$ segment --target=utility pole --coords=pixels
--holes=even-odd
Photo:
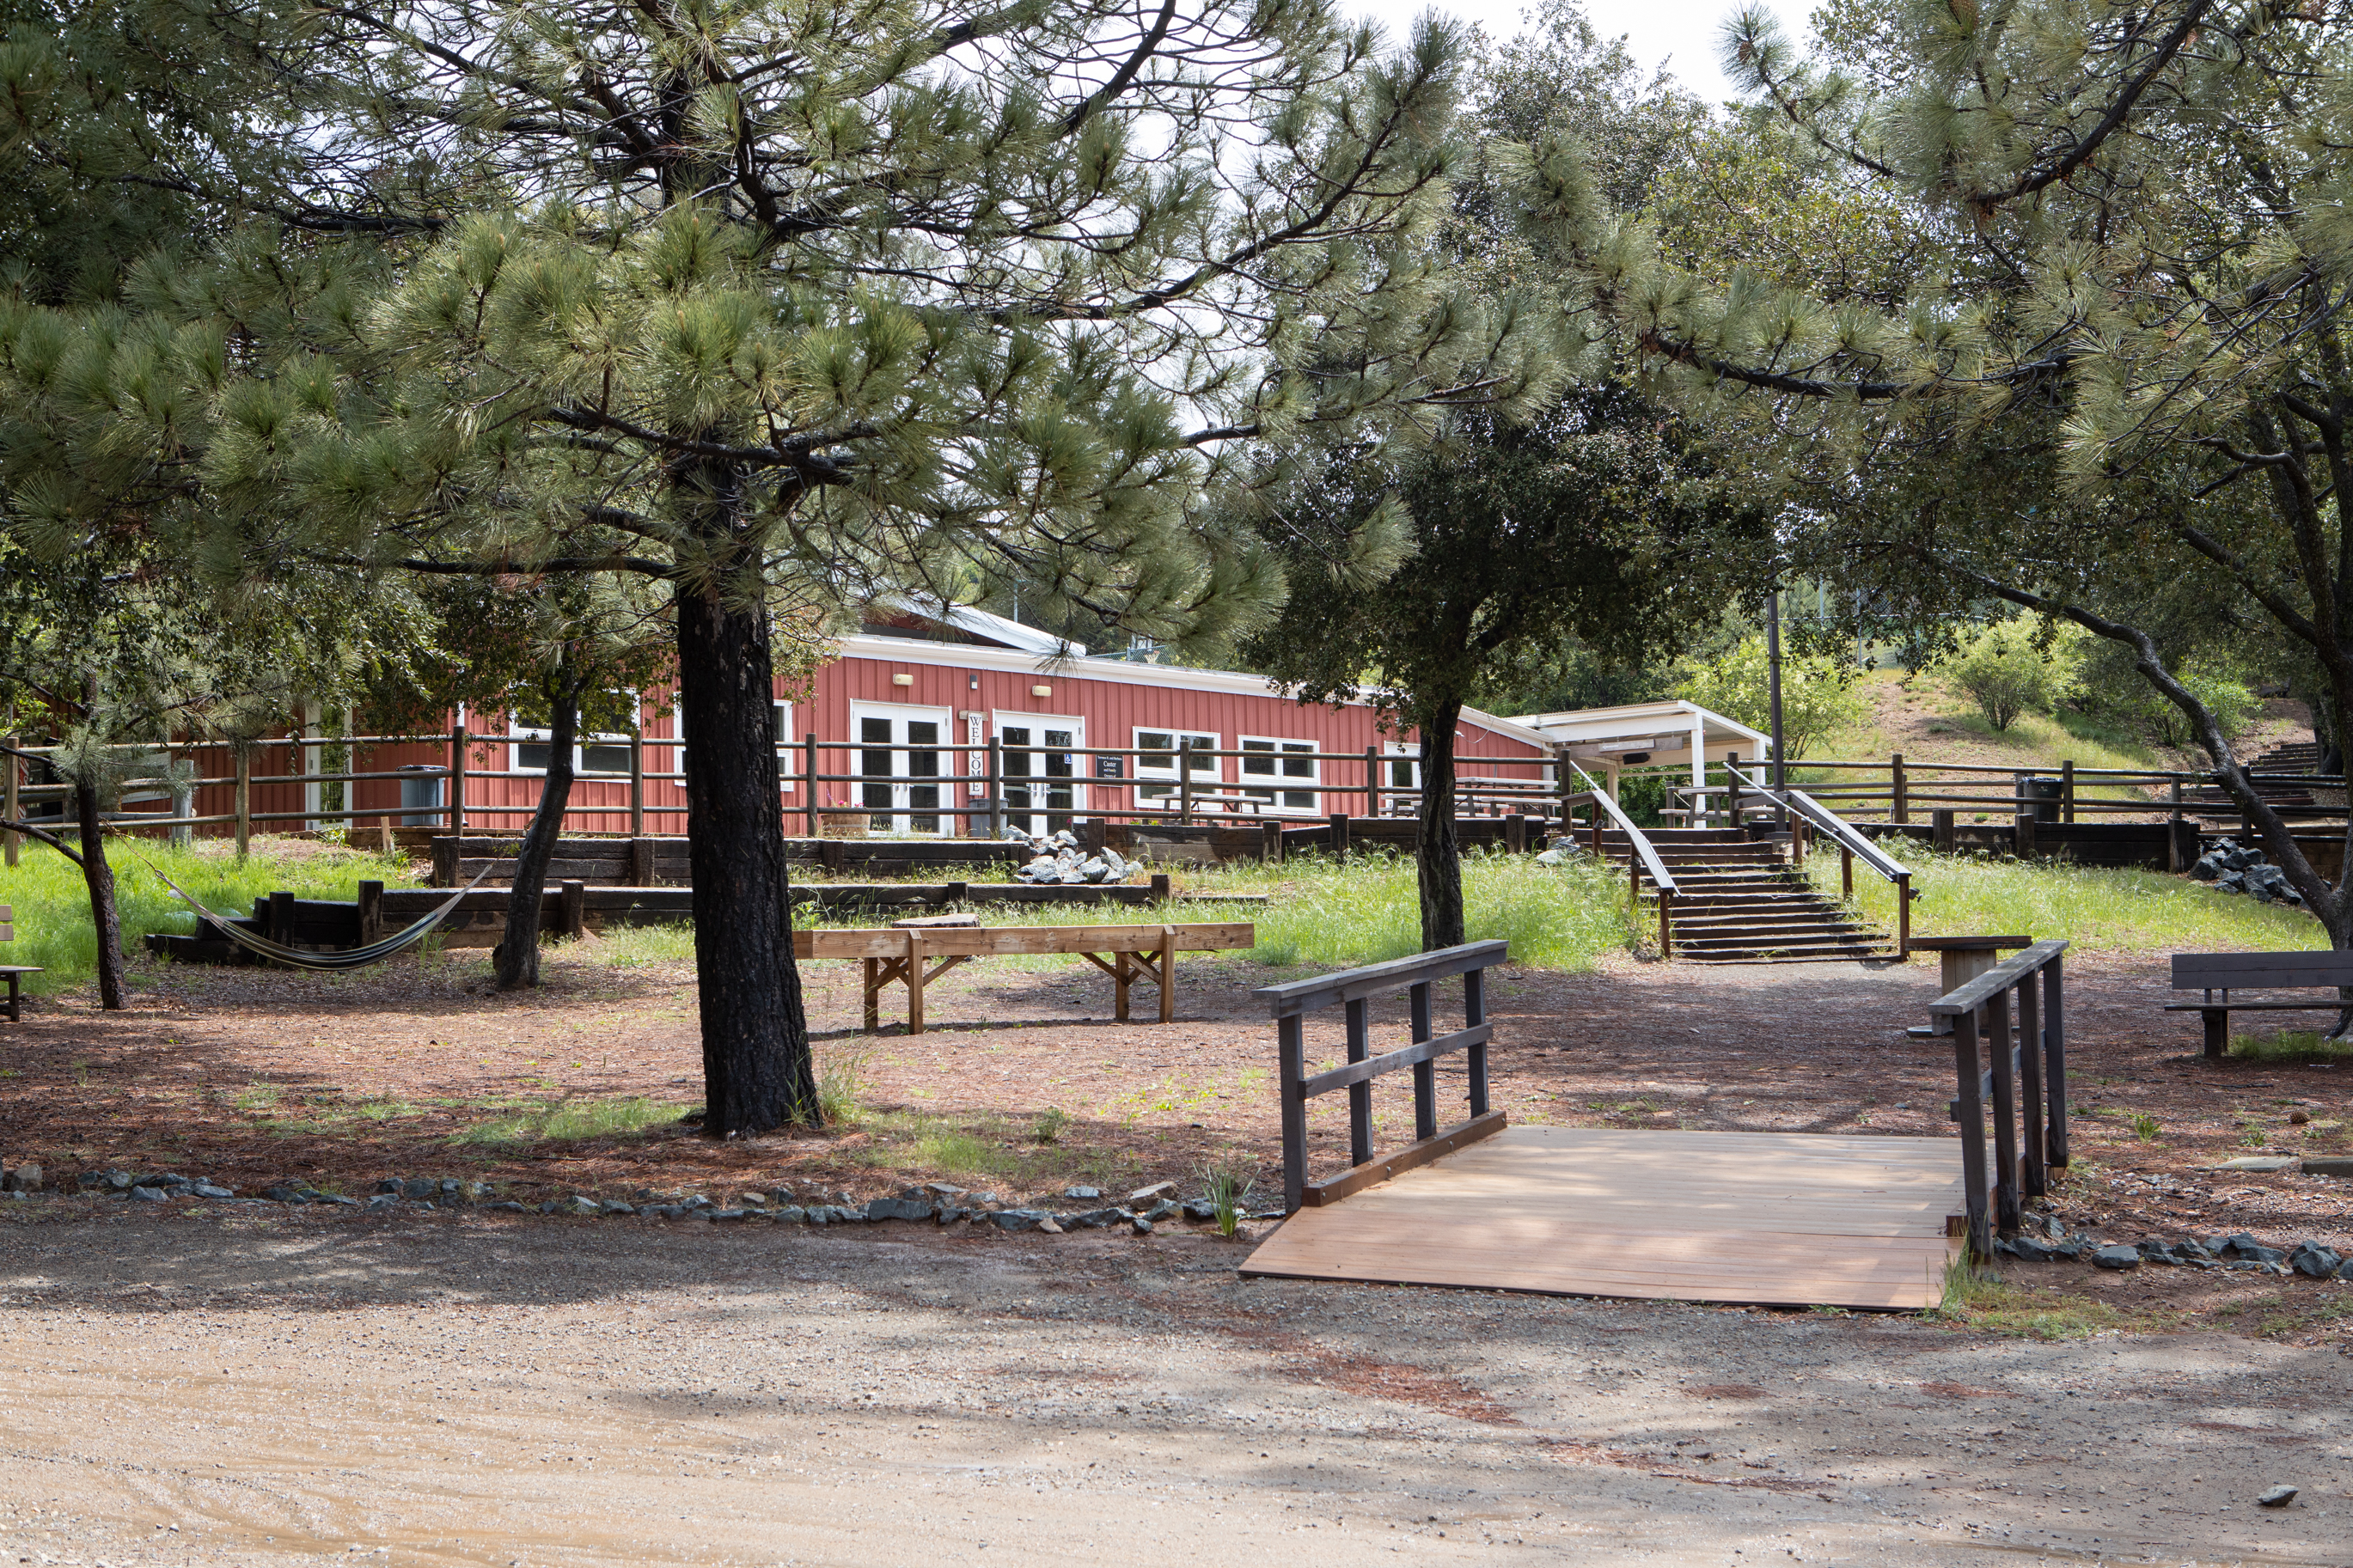
[[[1768,694],[1772,786],[1778,793],[1786,787],[1783,752],[1783,714],[1778,577],[1776,573],[1774,580],[1768,581],[1766,624],[1768,667]]]

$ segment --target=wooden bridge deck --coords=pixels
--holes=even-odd
[[[1895,1310],[1923,1310],[1939,1300],[1945,1267],[1961,1243],[1946,1236],[1947,1216],[1964,1210],[1958,1142],[1943,1139],[1757,1133],[1637,1131],[1521,1126],[1327,1206],[1302,1208],[1254,1251],[1240,1271],[1249,1275],[1452,1286],[1552,1294]]]

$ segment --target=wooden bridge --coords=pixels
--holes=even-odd
[[[1483,969],[1506,957],[1506,943],[1489,941],[1261,990],[1278,1023],[1288,1218],[1242,1265],[1242,1275],[1461,1287],[1555,1294],[1920,1310],[1941,1300],[1947,1268],[1966,1247],[1989,1255],[1994,1232],[2018,1229],[2021,1200],[2044,1191],[2048,1168],[2067,1163],[2062,942],[2045,942],[1968,980],[1928,1006],[1955,1049],[1958,1139],[1506,1126],[1488,1103]],[[1323,1182],[1308,1179],[1305,1128],[1310,1101],[1343,1089],[1350,1095],[1350,1168]],[[1371,1087],[1379,1075],[1413,1070],[1416,1142],[1379,1159],[1371,1150]],[[1345,1063],[1310,1075],[1303,1044],[1305,1015],[1335,1004],[1346,1008]],[[1366,1006],[1373,996],[1409,992],[1411,1042],[1372,1056]],[[1468,1119],[1450,1128],[1437,1125],[1434,1066],[1457,1052],[1467,1056]],[[1432,1034],[1432,984],[1458,973],[1464,979],[1465,1027],[1442,1037]]]

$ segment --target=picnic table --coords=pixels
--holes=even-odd
[[[20,996],[18,993],[22,975],[43,973],[41,966],[0,965],[0,976],[5,976],[6,990],[6,1016],[10,1021],[19,1021]],[[0,905],[0,942],[14,941],[13,906]]]
[[[1176,952],[1246,949],[1256,944],[1253,922],[1195,922],[1170,924],[1047,926],[912,925],[833,931],[799,931],[792,933],[796,959],[860,959],[864,965],[863,1023],[869,1032],[879,1029],[881,990],[895,981],[908,988],[908,1034],[924,1032],[924,985],[958,964],[980,956],[1076,953],[1114,979],[1116,1020],[1128,1022],[1131,984],[1143,979],[1159,987],[1159,1022],[1174,1020],[1173,961]]]

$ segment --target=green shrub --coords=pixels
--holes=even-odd
[[[1847,661],[1827,655],[1793,653],[1785,649],[1782,660],[1783,743],[1787,759],[1801,758],[1816,743],[1860,721],[1867,709],[1866,700],[1856,685],[1862,672]],[[1675,685],[1674,695],[1755,729],[1770,732],[1769,663],[1764,640],[1753,635],[1714,661],[1694,668]]]
[[[2084,632],[2069,625],[2045,626],[2034,617],[2022,614],[1979,628],[1935,666],[1953,690],[1972,702],[1995,731],[2006,731],[2022,713],[2051,713],[2079,689]]]

